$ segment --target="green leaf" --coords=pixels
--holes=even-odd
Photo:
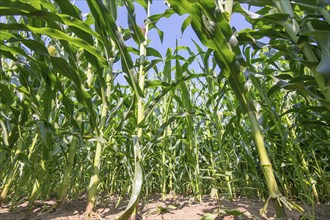
[[[13,92],[11,92],[8,86],[9,85],[6,85],[2,83],[0,83],[0,97],[1,103],[3,103],[7,105],[11,105],[14,101]]]
[[[19,153],[17,156],[18,161],[19,160],[29,167],[33,167],[34,165],[32,161],[28,159],[27,155],[23,153]]]
[[[92,36],[99,38],[96,32],[91,29],[88,25],[82,22],[77,11],[78,9],[74,6],[67,0],[61,0],[58,4],[62,11],[67,14],[52,13],[47,11],[43,11],[36,8],[33,8],[29,5],[18,1],[6,7],[3,7],[2,12],[3,15],[23,15],[29,17],[38,17],[43,20],[50,22],[60,22],[69,26],[74,33],[79,37],[86,41],[90,44],[93,44],[93,40]]]
[[[63,103],[67,111],[67,114],[68,112],[71,117],[72,117],[74,113],[74,104],[72,100],[65,95],[63,95]]]
[[[105,0],[105,4],[107,7],[107,8],[112,15],[115,20],[117,20],[117,1],[115,0]]]
[[[169,84],[161,81],[159,80],[146,80],[145,83],[145,87],[148,88],[156,88],[161,86],[164,87],[169,86]]]
[[[8,24],[0,23],[0,29],[5,30],[15,30],[30,31],[34,33],[46,35],[60,40],[64,40],[71,44],[82,48],[86,50],[92,54],[105,64],[106,61],[102,55],[92,46],[85,41],[79,38],[75,38],[70,36],[63,32],[52,28],[35,28],[31,26],[22,24]]]
[[[154,99],[147,108],[145,112],[145,115],[143,119],[138,125],[138,127],[143,127],[147,126],[145,124],[152,113],[154,109],[160,101],[166,94],[174,89],[183,82],[189,80],[196,78],[208,76],[205,74],[191,74],[191,75],[184,77],[183,77],[175,82],[172,83],[168,86],[164,88],[160,94],[156,97]]]
[[[289,19],[290,16],[288,14],[276,13],[268,14],[264,15],[256,13],[249,11],[242,7],[241,6],[240,4],[235,4],[233,10],[235,12],[237,12],[243,15],[247,21],[248,21],[252,24],[254,28],[261,28],[261,29],[265,28],[265,26],[274,24],[274,23],[278,24],[282,24]]]
[[[160,14],[151,15],[149,18],[149,19],[151,22],[156,24],[161,18],[168,18],[174,14],[176,12],[172,11],[174,10],[168,9],[166,11]]]
[[[133,65],[132,59],[122,38],[114,19],[102,2],[101,0],[86,0],[89,6],[95,20],[102,30],[106,32],[115,43],[121,55],[123,71],[127,74],[126,78],[128,82],[134,90],[140,97],[144,97],[144,94],[139,85],[137,80],[135,68],[134,70]]]
[[[48,120],[50,114],[54,106],[52,102],[55,98],[56,92],[52,90],[52,88],[48,86],[46,86],[43,96],[44,98],[43,107],[44,105],[44,112],[43,110],[44,115],[44,119],[47,120]]]
[[[30,49],[40,54],[40,55],[49,56],[49,54],[47,48],[41,43],[37,41],[33,40],[19,40],[24,44]]]
[[[1,14],[6,15],[11,15],[16,13],[19,11],[26,12],[39,10],[33,6],[36,6],[36,4],[29,4],[20,0],[15,1],[9,0],[7,1],[0,1],[0,8]]]
[[[181,34],[183,34],[185,30],[191,23],[191,17],[187,17],[184,21],[181,27]]]
[[[215,2],[207,2],[212,5],[209,5],[201,7],[199,4],[193,3],[187,0],[179,1],[175,1],[169,0],[172,9],[180,15],[187,14],[191,17],[191,23],[194,30],[201,41],[204,45],[214,50],[220,67],[225,76],[228,77],[232,74],[234,75],[240,73],[240,68],[235,56],[235,53],[229,47],[228,42],[232,35],[232,31],[230,26],[227,20],[223,14],[219,14],[217,19],[211,15],[214,7],[215,9]]]
[[[195,115],[195,112],[181,112],[183,113],[176,114],[172,116],[165,122],[161,125],[157,131],[156,135],[153,138],[153,142],[156,142],[158,137],[162,134],[167,127],[173,122],[179,119],[184,118],[190,115]]]
[[[149,30],[153,30],[151,29],[155,28],[157,32],[160,39],[160,42],[163,43],[164,33],[164,32],[159,29],[154,23],[149,23]]]
[[[44,144],[47,145],[49,144],[49,136],[50,130],[44,121],[38,121],[38,132],[41,139]]]
[[[128,21],[129,27],[131,31],[131,33],[135,42],[139,45],[145,41],[144,35],[141,30],[141,29],[136,23],[135,12],[135,8],[132,2],[127,0],[124,0],[124,3],[128,11]]]
[[[225,209],[224,211],[225,213],[230,215],[239,216],[243,214],[243,213],[237,210],[233,209]]]
[[[64,58],[56,57],[50,57],[52,63],[55,70],[64,76],[68,78],[74,82],[79,89],[81,85],[81,80],[78,74]]]
[[[166,54],[166,58],[164,68],[164,81],[168,83],[171,81],[171,62],[172,62],[170,58],[172,56],[172,52],[171,48],[168,48]]]
[[[154,56],[160,58],[162,58],[162,56],[159,51],[153,48],[149,47],[147,47],[146,51],[146,55],[149,56]]]
[[[218,216],[218,214],[206,213],[205,213],[200,220],[215,220]]]
[[[136,207],[137,202],[138,204],[139,197],[142,187],[143,179],[143,175],[141,166],[140,162],[141,158],[141,151],[137,136],[133,134],[132,139],[133,139],[134,157],[134,163],[135,167],[133,183],[133,187],[131,197],[128,205],[127,206],[126,210],[122,213],[115,219],[122,220],[128,220],[131,215]]]
[[[133,1],[141,5],[145,10],[146,12],[148,7],[147,2],[148,0],[135,0]]]
[[[239,3],[244,3],[249,5],[249,7],[254,6],[273,6],[273,4],[272,0],[238,0]]]
[[[330,61],[329,63],[330,57],[330,50],[329,52],[330,44],[330,31],[317,30],[315,31],[309,32],[305,32],[304,35],[307,36],[311,36],[315,38],[318,43],[318,44],[321,49],[321,60],[317,67],[317,71],[321,73],[327,80],[327,85],[330,85]]]
[[[84,107],[85,105],[88,110],[89,114],[89,120],[93,128],[97,128],[97,120],[95,111],[91,101],[91,97],[89,93],[84,89],[84,85],[83,85],[79,76],[75,69],[73,69],[70,65],[65,59],[56,57],[50,57],[54,68],[59,73],[73,81],[76,86],[76,90],[78,93],[78,97],[80,97],[83,101]]]

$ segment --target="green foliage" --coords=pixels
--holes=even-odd
[[[94,203],[102,192],[126,197],[131,192],[131,201],[122,219],[131,215],[140,195],[147,195],[152,193],[193,195],[198,199],[214,190],[231,198],[241,196],[266,198],[269,194],[260,169],[257,147],[251,134],[251,125],[259,126],[280,192],[287,198],[309,202],[328,202],[330,194],[329,181],[329,125],[330,118],[329,105],[329,12],[327,6],[320,1],[236,1],[232,7],[212,1],[168,1],[170,8],[160,15],[151,15],[147,21],[151,28],[156,29],[161,39],[167,33],[157,27],[157,22],[175,14],[188,16],[181,27],[183,33],[190,24],[204,46],[195,42],[195,48],[184,47],[177,44],[176,48],[168,48],[165,57],[150,45],[146,44],[144,62],[135,64],[133,60],[146,38],[136,23],[134,12],[136,4],[140,4],[147,10],[147,1],[115,1],[87,0],[90,12],[84,17],[79,9],[68,0],[59,0],[20,1],[0,1],[0,127],[0,176],[1,202],[10,202],[13,210],[23,201],[29,200],[32,207],[34,199],[48,199],[52,195],[57,195],[59,200],[79,198],[88,191]],[[253,27],[235,32],[229,24],[231,13],[240,13]],[[124,5],[129,12],[129,30],[120,30],[116,23],[117,5]],[[134,46],[127,46],[124,36],[132,32]],[[260,7],[252,13],[242,3]],[[252,123],[244,115],[253,112],[256,120]],[[165,212],[176,207],[159,207],[159,212]],[[142,118],[138,116],[138,105],[143,107]],[[217,215],[208,214],[203,219],[214,219]],[[123,75],[126,82],[117,79]],[[143,132],[141,136],[137,136],[140,128]],[[199,70],[194,69],[195,64],[199,65]],[[120,66],[120,70],[115,69],[114,65]],[[140,79],[145,74],[146,80]],[[241,214],[232,212],[226,214]]]

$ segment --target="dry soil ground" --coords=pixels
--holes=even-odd
[[[190,197],[174,197],[168,196],[164,203],[159,195],[154,195],[147,198],[143,199],[140,205],[140,219],[145,220],[200,220],[207,213],[219,216],[215,219],[224,219],[228,220],[239,219],[276,219],[273,211],[271,203],[266,214],[262,216],[258,213],[263,206],[263,202],[259,200],[247,199],[242,198],[231,201],[224,199],[212,199],[208,197],[204,197],[202,203],[195,203]],[[30,219],[35,220],[61,220],[88,219],[84,215],[84,211],[86,203],[85,200],[69,201],[62,207],[57,207],[55,201],[37,202],[32,211],[28,211],[25,203],[18,206],[15,212],[9,212],[9,205],[4,205],[0,210],[0,220],[26,220]],[[91,219],[114,219],[119,213],[125,209],[127,201],[120,202],[119,206],[116,208],[118,198],[107,198],[102,201],[98,201],[97,210],[95,217]],[[288,218],[298,220],[301,216],[309,214],[310,215],[314,214],[314,219],[325,220],[330,220],[330,205],[315,205],[314,212],[312,208],[301,205],[305,209],[305,213],[301,214],[295,211],[287,211]]]

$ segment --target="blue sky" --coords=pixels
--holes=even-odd
[[[193,30],[190,26],[186,28],[185,32],[181,35],[181,26],[184,20],[187,16],[172,15],[171,17],[167,18],[163,18],[157,23],[157,27],[164,32],[164,38],[162,44],[160,40],[157,31],[154,29],[150,30],[148,37],[150,39],[150,43],[148,46],[153,48],[159,51],[164,58],[168,48],[176,48],[176,41],[177,39],[180,46],[185,46],[189,47],[192,51],[196,52],[195,46],[192,39],[198,43],[202,48],[202,45]],[[233,14],[231,21],[231,25],[235,27],[238,31],[252,26],[247,22],[245,21],[244,17],[238,14]],[[125,7],[118,7],[118,12],[117,25],[124,28],[128,28],[127,17],[127,11]],[[151,5],[151,15],[163,13],[167,8],[163,0],[153,0],[153,3]],[[146,18],[146,13],[143,7],[134,2],[136,15],[137,24],[144,27],[144,21]],[[75,0],[75,5],[81,10],[83,14],[89,13],[89,9],[86,0]],[[199,74],[199,66],[197,62],[193,62],[190,66],[190,69],[194,69]],[[133,40],[129,40],[125,42],[128,46],[137,47]],[[189,57],[188,52],[182,51],[180,55],[184,57]],[[117,82],[123,83],[123,77],[120,75],[118,79],[117,77]],[[114,69],[121,69],[118,62],[118,64],[114,66]],[[159,68],[162,68],[162,64],[160,64]]]
[[[181,35],[181,26],[186,16],[173,15],[169,18],[163,18],[157,23],[157,27],[164,32],[164,40],[162,45],[156,31],[157,30],[151,30],[148,37],[151,41],[149,46],[154,48],[158,50],[162,55],[165,55],[167,48],[175,48],[176,38],[179,42],[179,45],[191,47],[195,47],[191,39],[195,40],[196,42],[200,42],[191,27],[188,27],[185,31],[183,35]],[[234,14],[232,18],[231,23],[237,30],[241,30],[245,28],[250,27],[249,23],[245,21],[244,17],[238,14]],[[163,0],[153,0],[151,7],[151,15],[163,13],[167,8]],[[117,24],[124,28],[128,28],[127,19],[127,12],[125,7],[118,7],[118,15]],[[134,3],[136,12],[137,25],[144,26],[144,21],[146,17],[146,13],[143,7],[138,4]],[[76,0],[75,5],[84,13],[88,13],[89,11],[87,3],[85,0]],[[133,42],[127,41],[128,45],[132,46]]]

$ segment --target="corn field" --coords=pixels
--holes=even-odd
[[[270,200],[279,219],[286,219],[285,208],[302,210],[296,202],[310,204],[327,203],[330,198],[330,10],[329,1],[313,0],[205,0],[166,0],[167,8],[162,14],[150,14],[155,4],[150,0],[86,0],[90,12],[84,15],[72,0],[0,0],[0,132],[0,204],[9,204],[12,211],[23,202],[28,201],[28,207],[32,208],[36,200],[48,200],[55,197],[59,205],[86,195],[86,215],[91,217],[99,201],[105,194],[131,198],[126,208],[117,219],[135,218],[141,197],[152,194],[193,195],[197,202],[212,191],[229,199],[240,197],[265,199],[265,210]],[[169,32],[158,27],[159,20],[165,21],[172,16],[183,16],[181,34],[191,27],[197,39],[192,47],[182,46],[178,40],[175,47],[166,48],[166,55],[151,46],[154,39],[149,38],[149,32],[156,33],[161,41]],[[231,18],[236,15],[244,17],[251,27],[237,31],[231,24]],[[118,26],[118,7],[127,9],[128,29]],[[146,14],[144,27],[137,24],[135,9],[142,6]]]

